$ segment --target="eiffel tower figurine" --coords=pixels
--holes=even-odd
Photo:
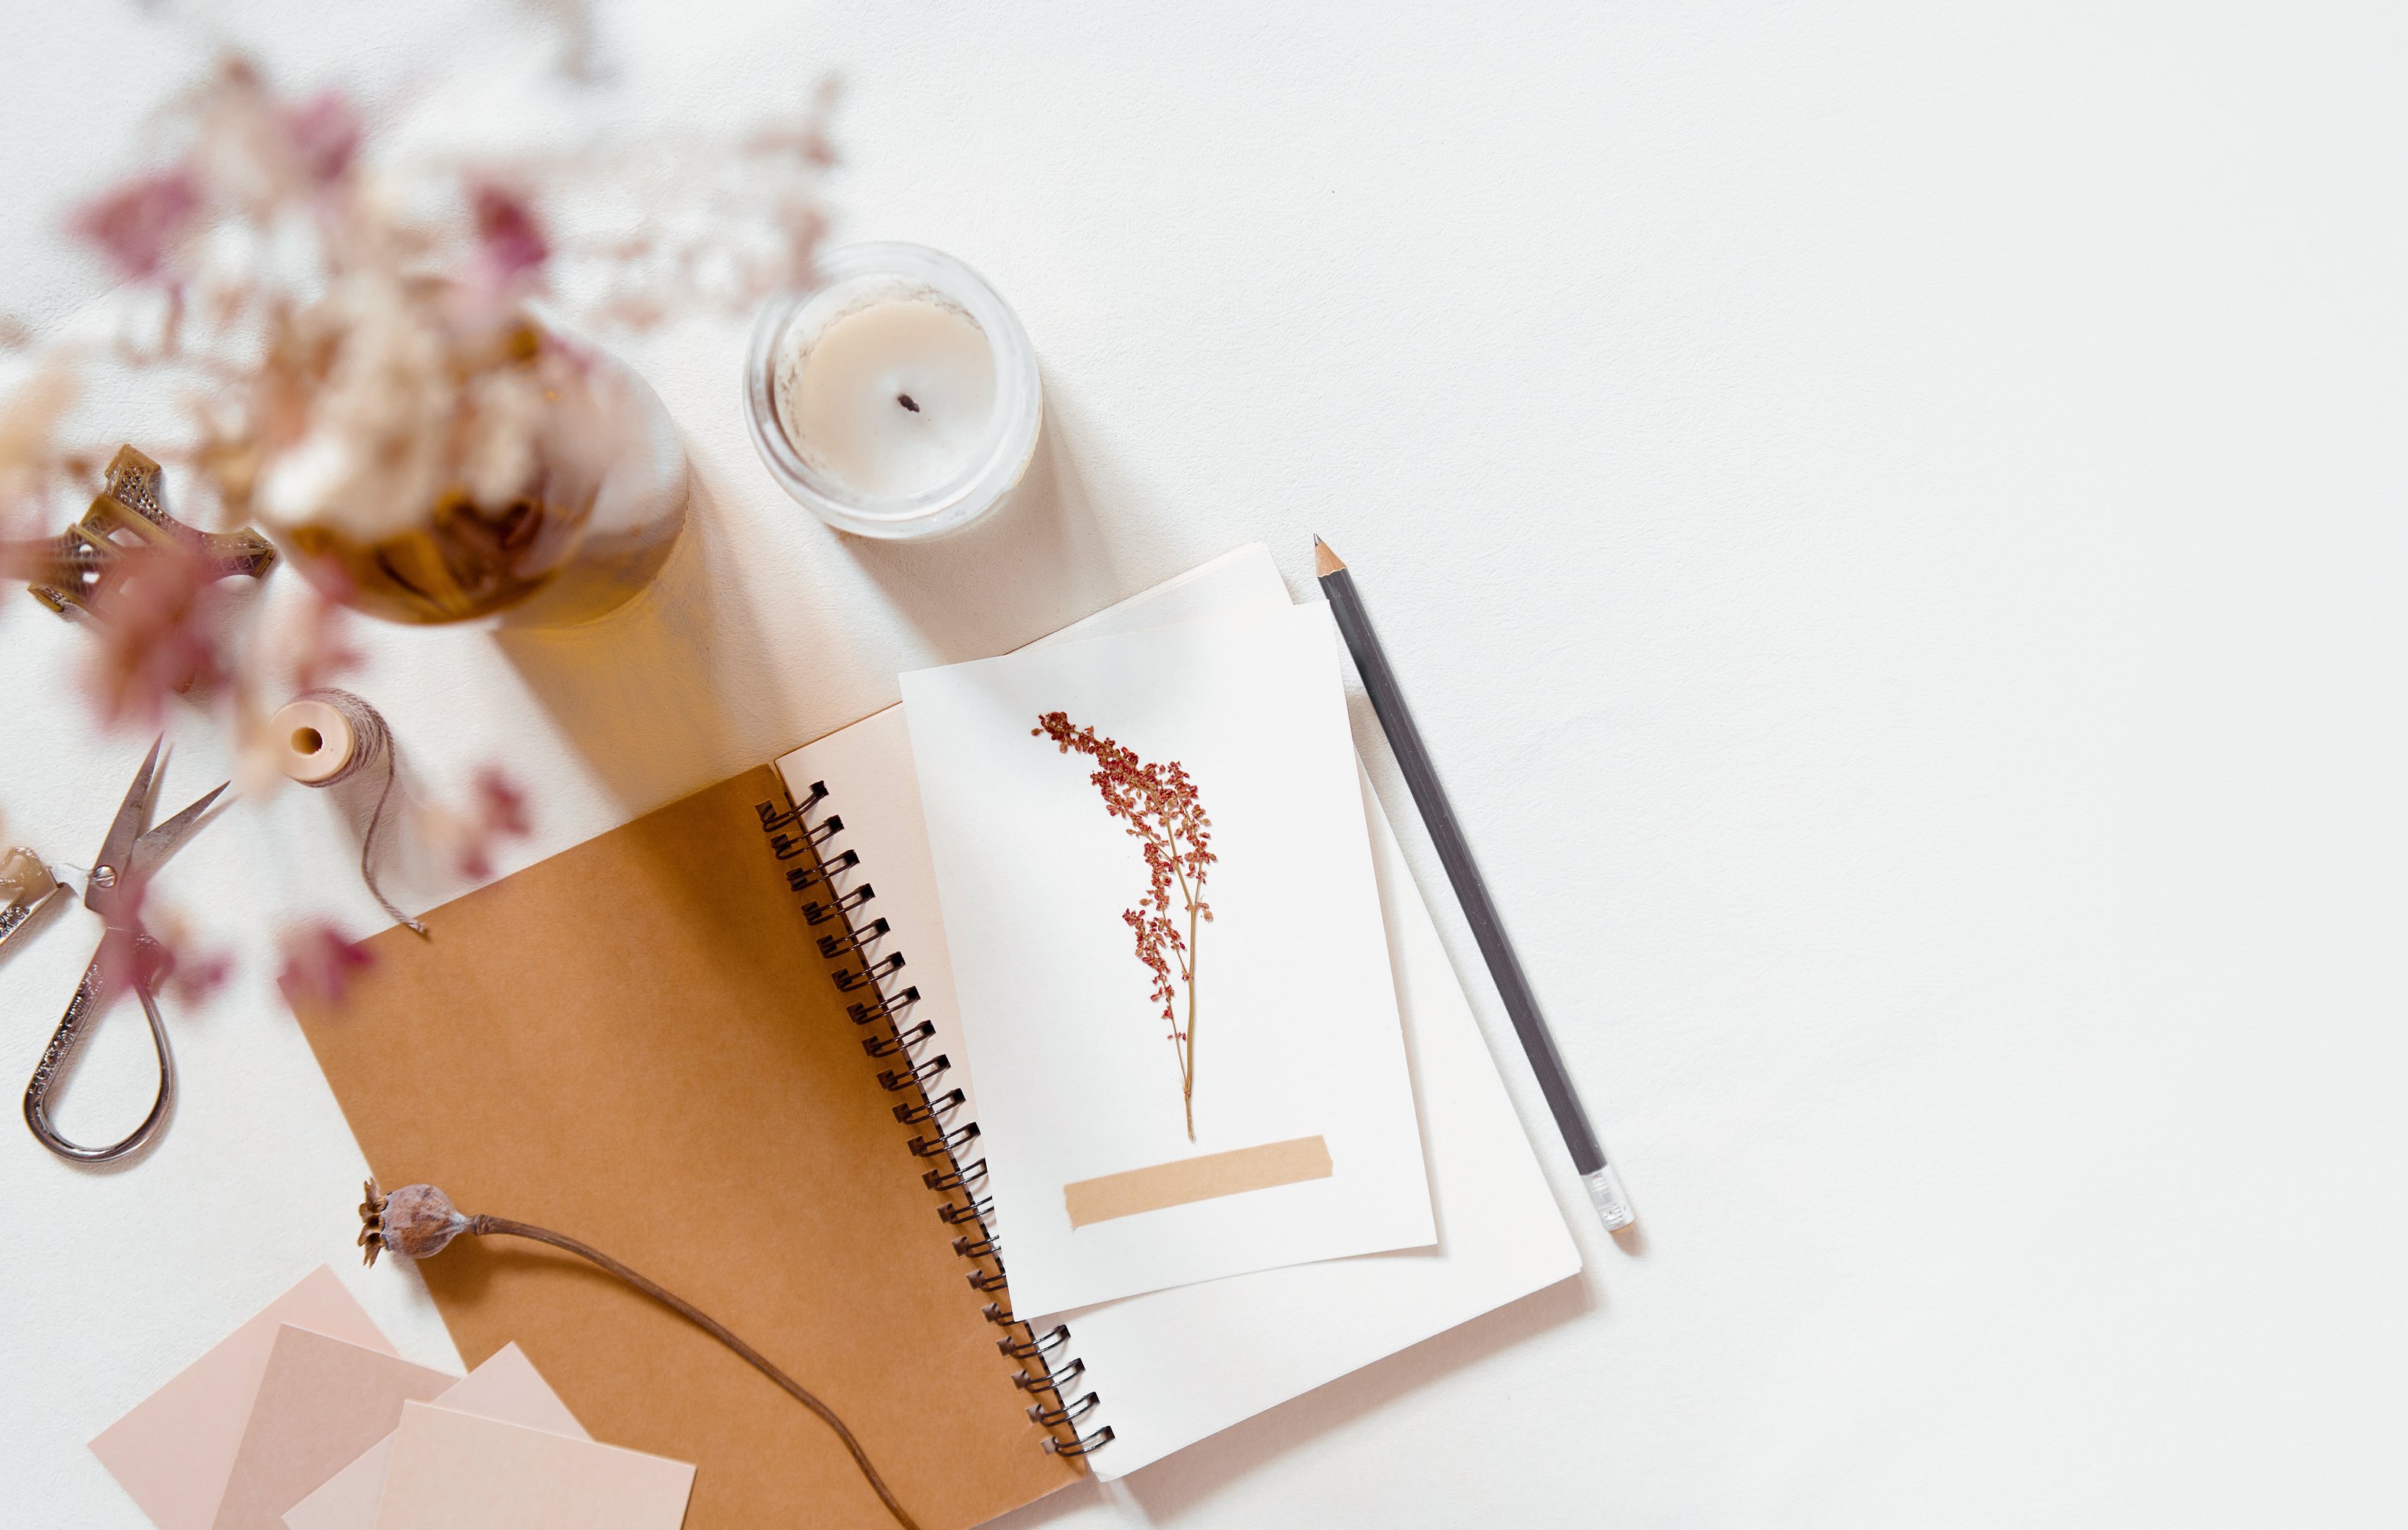
[[[200,557],[213,579],[236,576],[264,577],[277,559],[276,550],[261,534],[248,529],[227,535],[205,532],[178,521],[165,509],[161,493],[162,471],[158,464],[130,446],[122,446],[107,469],[104,487],[79,522],[50,539],[0,541],[0,577],[29,579],[28,592],[52,610],[64,617],[92,617],[97,605],[145,550],[177,548]]]

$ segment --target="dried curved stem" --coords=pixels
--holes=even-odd
[[[878,1473],[858,1440],[834,1410],[727,1328],[679,1296],[600,1251],[574,1238],[540,1227],[499,1217],[478,1215],[468,1217],[466,1231],[477,1236],[512,1236],[552,1246],[590,1262],[633,1288],[667,1306],[729,1348],[826,1423],[848,1450],[861,1473],[896,1523],[907,1530],[920,1530]]]

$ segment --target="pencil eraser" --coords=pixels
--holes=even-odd
[[[1604,1226],[1610,1233],[1632,1224],[1635,1215],[1618,1176],[1610,1164],[1583,1178],[1583,1182]]]

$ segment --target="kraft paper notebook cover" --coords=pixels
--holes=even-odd
[[[384,1183],[435,1182],[460,1205],[569,1232],[680,1294],[765,1351],[844,1417],[892,1487],[928,1530],[974,1524],[1076,1480],[1077,1464],[1051,1453],[970,1288],[881,1091],[779,861],[766,851],[754,805],[782,794],[765,765],[427,913],[430,940],[375,938],[376,961],[339,1009],[295,1008],[371,1166]],[[509,1239],[465,1239],[418,1266],[468,1364],[514,1340],[596,1439],[695,1465],[690,1530],[891,1523],[828,1427],[678,1315],[557,1251]]]
[[[929,1530],[977,1523],[1076,1480],[1083,1464],[1115,1477],[1374,1360],[1576,1272],[1579,1260],[1376,800],[1365,795],[1440,1239],[1432,1248],[1267,1271],[1132,1296],[1033,1329],[1014,1321],[1001,1261],[982,1235],[971,1097],[901,714],[890,709],[767,766],[700,793],[430,913],[431,943],[394,930],[371,940],[377,960],[341,1010],[296,1009],[370,1164],[385,1184],[435,1181],[462,1205],[574,1232],[685,1295],[769,1353],[845,1416],[902,1500]],[[597,1438],[697,1466],[687,1525],[702,1530],[775,1523],[871,1526],[890,1523],[832,1435],[763,1379],[669,1313],[549,1249],[466,1238],[420,1268],[461,1350],[472,1364],[515,1338]],[[1268,554],[1254,547],[1125,603],[1074,631],[1142,628],[1287,598]]]

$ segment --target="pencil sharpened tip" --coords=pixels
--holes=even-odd
[[[1316,535],[1313,543],[1317,577],[1325,577],[1346,568],[1346,565],[1331,548]]]

